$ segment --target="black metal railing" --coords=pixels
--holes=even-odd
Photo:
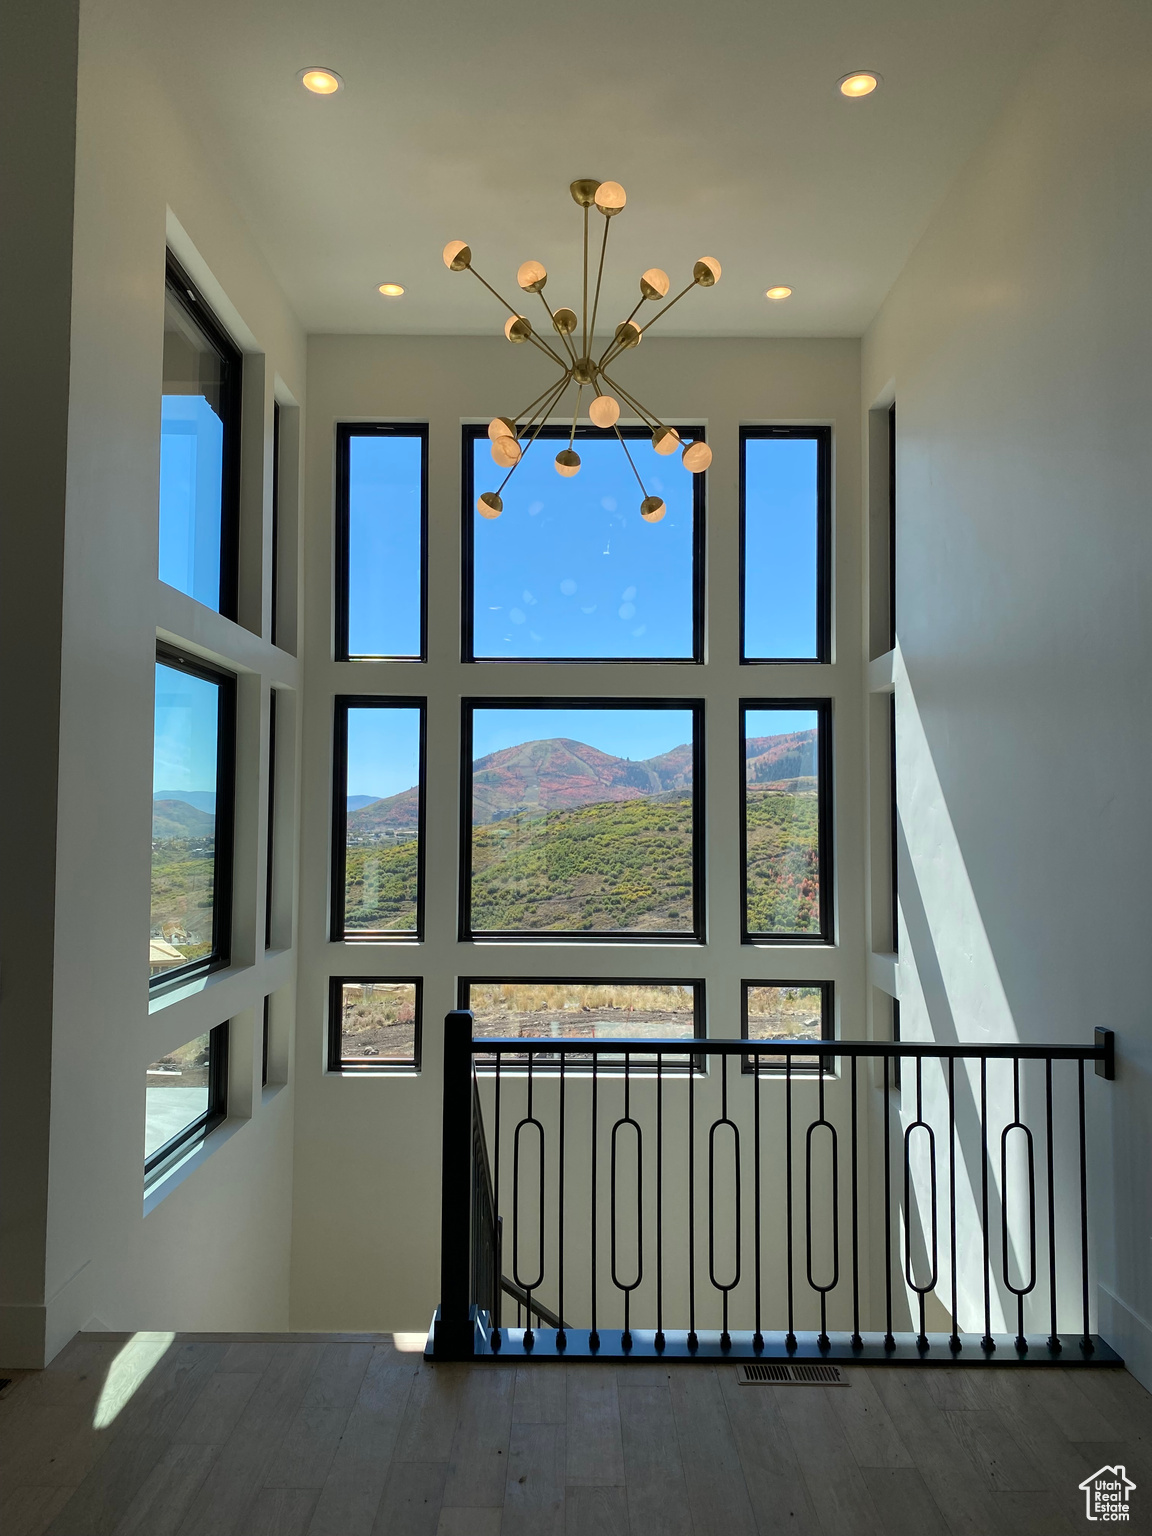
[[[793,1040],[473,1040],[470,1012],[449,1013],[445,1025],[441,1301],[429,1340],[430,1358],[768,1358],[1118,1364],[1119,1356],[1092,1331],[1086,1065],[1106,1079],[1115,1072],[1112,1031],[1097,1029],[1093,1046]],[[515,1302],[516,1326],[505,1325],[506,1297]],[[703,1070],[684,1070],[688,1052]]]

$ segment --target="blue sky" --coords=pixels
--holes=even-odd
[[[350,708],[348,712],[348,760],[347,795],[367,794],[382,798],[404,791],[417,783],[419,775],[419,710],[412,708]]]
[[[663,521],[648,525],[640,516],[641,490],[620,444],[612,432],[577,438],[575,447],[583,462],[577,475],[569,479],[557,475],[553,459],[568,441],[541,437],[526,454],[502,493],[505,508],[499,520],[484,520],[474,513],[474,650],[477,657],[690,658],[692,653],[692,479],[677,455],[658,457],[647,438],[627,443],[648,493],[662,496],[668,509]],[[488,438],[474,443],[475,492],[497,489],[506,472],[492,462]]]
[[[615,756],[639,760],[659,755],[692,740],[692,717],[690,711],[641,709],[498,709],[476,708],[473,713],[473,760],[499,750],[528,741],[567,737]]]
[[[746,712],[745,735],[749,738],[788,734],[817,728],[818,716],[816,710],[795,710],[785,709],[757,710],[751,709]]]
[[[217,766],[218,686],[211,682],[157,662],[156,669],[154,759],[154,791],[215,791]]]
[[[215,609],[219,608],[223,424],[203,395],[173,394],[162,397],[160,465],[159,551],[158,572],[160,579]]]
[[[745,608],[745,655],[753,659],[811,658],[816,656],[817,443],[812,439],[754,438],[746,439]]]
[[[420,584],[421,440],[414,436],[352,436],[349,448],[349,655],[416,656],[420,649]]]

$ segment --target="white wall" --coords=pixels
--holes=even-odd
[[[996,129],[947,197],[864,340],[864,407],[896,397],[898,425],[898,646],[899,772],[903,839],[900,987],[905,1035],[1089,1042],[1096,1024],[1117,1030],[1117,1082],[1088,1078],[1092,1170],[1091,1203],[1101,1330],[1152,1385],[1152,1257],[1148,1168],[1152,1159],[1152,951],[1148,936],[1152,825],[1148,813],[1152,588],[1152,301],[1147,262],[1152,234],[1152,10],[1135,0],[1103,0],[1059,15]],[[1061,1203],[1075,1209],[1075,1168],[1060,1169]]]
[[[709,659],[703,668],[616,666],[609,675],[580,666],[459,663],[461,423],[515,408],[549,373],[531,354],[500,339],[316,336],[310,338],[305,560],[306,594],[304,793],[292,1326],[305,1329],[426,1328],[438,1299],[442,1024],[460,975],[608,975],[706,979],[711,1034],[739,1036],[739,979],[834,979],[845,1034],[865,1030],[864,810],[858,344],[854,340],[762,341],[649,340],[625,362],[629,386],[670,420],[705,422],[715,457],[708,475]],[[456,937],[460,696],[586,694],[591,691],[707,697],[706,774],[708,945],[597,946],[461,944]],[[331,788],[332,697],[349,692],[432,694],[428,739],[427,936],[422,945],[331,944],[326,940]],[[739,781],[738,697],[813,695],[831,696],[835,709],[838,945],[825,951],[801,945],[754,949],[740,944],[736,785]],[[830,422],[834,430],[836,611],[834,664],[750,669],[737,666],[738,425],[742,422]],[[335,423],[343,418],[430,422],[430,657],[426,664],[333,661],[331,610]],[[327,978],[338,975],[425,976],[423,1069],[419,1075],[331,1075],[323,1070]]]
[[[303,404],[304,336],[188,126],[173,114],[126,24],[95,4],[80,9],[78,79],[68,63],[74,5],[11,7],[27,67],[11,67],[44,95],[36,108],[53,130],[37,140],[25,118],[11,144],[31,189],[18,233],[20,265],[5,268],[6,339],[17,342],[4,373],[4,421],[15,428],[5,521],[13,537],[4,574],[17,634],[6,666],[20,677],[5,710],[6,818],[13,827],[5,885],[18,898],[3,936],[4,1143],[0,1144],[5,1256],[0,1271],[0,1357],[8,1364],[38,1364],[86,1322],[116,1328],[273,1328],[287,1325],[292,1090],[260,1092],[259,1021],[264,994],[278,990],[276,1061],[283,1079],[290,1052],[293,951],[264,952],[263,876],[268,686],[285,689],[288,727],[280,730],[286,810],[278,903],[291,928],[294,658],[268,644],[267,566],[272,398]],[[240,673],[235,957],[229,970],[149,1011],[147,975],[154,652],[159,631]],[[226,621],[157,581],[158,458],[166,236],[246,353],[241,625]],[[209,1156],[143,1214],[144,1067],[162,1053],[226,1019],[233,1019],[231,1119]],[[74,231],[69,221],[73,112],[76,126]]]

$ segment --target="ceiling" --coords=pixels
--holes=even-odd
[[[1051,10],[1051,0],[758,0],[650,3],[598,0],[572,5],[432,0],[401,6],[377,0],[184,0],[151,0],[136,13],[159,73],[205,141],[299,317],[310,332],[494,333],[504,314],[468,273],[448,273],[439,252],[451,237],[469,241],[477,269],[511,297],[518,263],[533,256],[549,267],[548,299],[578,306],[580,216],[567,191],[575,176],[619,180],[629,204],[612,225],[604,292],[606,316],[621,319],[633,306],[639,272],[660,265],[682,287],[700,254],[721,260],[723,281],[684,300],[660,329],[679,335],[856,335],[870,322],[945,190],[992,123]],[[295,77],[304,65],[326,65],[343,75],[346,89],[330,98],[308,96]],[[848,102],[835,89],[839,76],[862,67],[880,72],[884,83],[870,98]],[[792,299],[771,304],[763,291],[778,282],[793,287]],[[385,280],[404,284],[405,297],[386,301],[375,290]]]

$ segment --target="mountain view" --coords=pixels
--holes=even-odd
[[[617,757],[568,737],[522,743],[478,758],[473,767],[471,919],[475,931],[691,932],[694,926],[692,879],[692,747],[686,743],[656,757],[637,761]],[[811,730],[747,741],[749,928],[755,932],[819,932],[816,732]],[[413,788],[375,800],[348,798],[345,922],[349,931],[402,930],[415,926],[419,792]]]
[[[205,791],[161,791],[154,792],[152,827],[151,918],[151,939],[162,941],[190,961],[209,953],[212,947],[214,883],[215,792]],[[159,955],[152,961],[155,971],[167,968]],[[167,966],[181,963],[167,958]]]

